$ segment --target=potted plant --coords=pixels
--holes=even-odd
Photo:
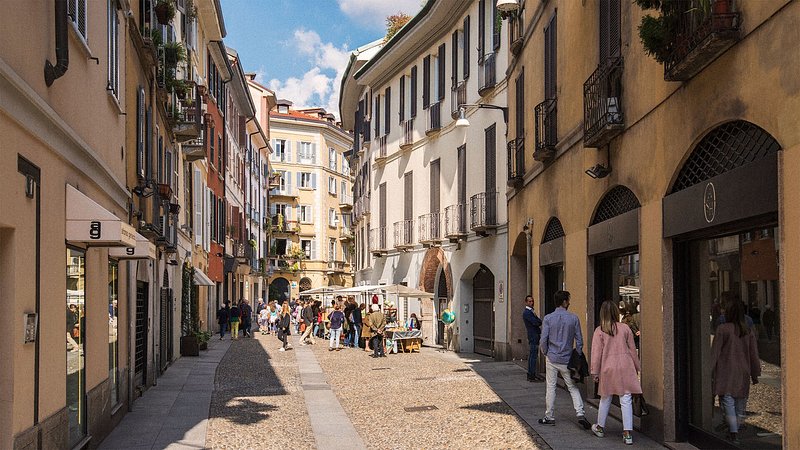
[[[211,333],[207,331],[198,331],[194,333],[198,342],[198,346],[199,350],[208,350],[208,343],[211,337]]]
[[[170,42],[163,45],[165,66],[169,68],[175,68],[178,63],[186,61],[187,55],[185,48],[181,42]]]
[[[180,352],[181,356],[199,356],[199,341],[196,333],[180,337]]]
[[[157,19],[159,24],[164,25],[168,25],[175,16],[176,10],[174,0],[157,0],[154,9]]]

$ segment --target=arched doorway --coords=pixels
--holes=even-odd
[[[474,344],[474,352],[488,356],[494,356],[494,292],[495,278],[492,272],[486,266],[482,265],[473,278],[473,298],[474,310],[473,314],[474,326],[473,336]]]
[[[529,246],[529,239],[526,233],[519,233],[513,246],[509,262],[509,297],[511,316],[510,340],[511,344],[512,358],[519,359],[525,359],[528,355],[527,335],[522,316],[525,306],[524,300],[526,295],[531,294],[529,284],[529,276],[528,271],[530,270],[528,258]]]
[[[269,291],[269,296],[270,300],[276,300],[280,304],[290,299],[291,292],[290,291],[290,284],[287,279],[282,277],[278,277],[273,280],[270,284]]]
[[[421,323],[423,335],[427,342],[441,345],[445,345],[445,324],[440,320],[442,311],[448,307],[452,293],[452,276],[449,264],[443,250],[439,247],[427,249],[420,270],[418,289],[435,294],[433,299],[421,299]]]
[[[450,295],[445,275],[443,270],[439,270],[437,287],[435,293],[435,298],[437,299],[435,316],[437,320],[436,343],[440,345],[446,345],[446,330],[445,324],[441,319],[443,311],[449,307],[449,295]]]
[[[539,253],[539,262],[541,275],[544,281],[541,286],[540,291],[542,298],[538,306],[541,317],[554,311],[556,307],[554,296],[555,292],[562,289],[564,285],[565,237],[565,233],[562,225],[560,221],[557,217],[552,217],[545,228]]]
[[[784,386],[780,351],[781,333],[779,321],[775,320],[781,308],[779,279],[778,174],[778,156],[781,146],[769,133],[754,124],[744,121],[731,121],[716,127],[700,140],[680,169],[667,196],[663,200],[663,237],[674,242],[674,310],[676,367],[676,421],[678,438],[713,446],[721,446],[728,432],[717,427],[722,419],[722,412],[712,388],[711,373],[713,362],[712,344],[718,325],[724,322],[724,306],[732,302],[742,302],[754,325],[762,372],[759,385],[750,390],[745,423],[749,431],[739,433],[740,446],[748,448],[781,448],[784,429],[780,407]],[[764,329],[764,322],[770,322],[769,334]]]

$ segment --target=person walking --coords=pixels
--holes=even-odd
[[[281,311],[278,317],[279,317],[276,324],[277,328],[277,336],[282,343],[282,345],[279,351],[285,351],[289,345],[288,342],[288,336],[290,335],[291,323],[291,311],[288,302],[284,302],[281,307]]]
[[[252,327],[252,308],[249,304],[249,301],[243,298],[240,303],[241,328],[243,337],[251,337],[250,331]]]
[[[300,322],[306,326],[301,336],[301,345],[313,344],[315,343],[314,339],[312,335],[314,326],[314,319],[313,310],[311,306],[311,302],[307,302],[303,307],[301,311]]]
[[[738,433],[744,424],[747,401],[749,395],[750,383],[756,385],[761,374],[761,368],[755,332],[748,324],[745,318],[744,308],[742,302],[733,302],[725,305],[725,312],[726,322],[718,326],[712,346],[712,378],[713,394],[720,397],[720,403],[729,431],[729,439],[734,443],[738,443]]]
[[[538,375],[536,367],[541,331],[542,320],[536,315],[533,309],[534,305],[534,301],[532,295],[527,295],[525,299],[525,309],[523,312],[523,320],[526,328],[529,345],[529,352],[527,378],[528,382],[541,382],[545,380]]]
[[[238,305],[234,304],[230,309],[230,318],[229,320],[231,328],[231,338],[238,341],[238,335],[241,311]]]
[[[360,348],[360,340],[363,324],[362,310],[356,303],[354,299],[352,299],[353,305],[353,309],[351,313],[352,321],[352,328],[353,338],[351,342],[351,348]]]
[[[269,334],[269,323],[270,313],[269,308],[262,308],[258,314],[258,323],[259,329],[262,335],[266,335]]]
[[[583,355],[583,340],[578,317],[574,314],[567,311],[570,304],[570,295],[569,291],[559,290],[554,295],[555,304],[560,305],[551,313],[544,317],[540,342],[540,349],[546,360],[546,409],[544,417],[538,420],[539,424],[555,425],[554,408],[557,380],[559,373],[563,379],[572,398],[573,404],[579,424],[587,430],[592,426],[585,417],[584,406],[580,392],[570,376],[570,372],[567,366],[574,348],[579,355]]]
[[[334,311],[329,315],[330,327],[329,351],[339,351],[340,349],[339,345],[345,319],[344,313],[340,310],[341,308],[339,304],[334,305]]]
[[[373,356],[374,358],[386,356],[384,351],[383,336],[385,330],[386,322],[385,315],[381,312],[379,307],[376,303],[371,306],[372,311],[367,318],[367,325],[372,333],[371,341],[373,348]]]
[[[596,424],[592,425],[591,430],[597,437],[604,437],[604,429],[610,406],[614,395],[619,396],[623,422],[623,442],[627,445],[633,445],[633,422],[632,394],[641,394],[642,390],[638,376],[640,365],[633,332],[627,324],[619,322],[620,310],[613,301],[603,301],[600,310],[600,325],[594,331],[591,350],[591,373],[594,380],[598,384],[598,392],[601,397]]]
[[[217,312],[217,318],[220,330],[220,340],[222,340],[227,329],[229,324],[230,314],[230,309],[226,300],[223,305]]]

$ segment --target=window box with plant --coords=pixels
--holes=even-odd
[[[175,16],[176,12],[176,6],[174,0],[157,0],[155,4],[154,9],[158,23],[162,25],[166,25],[170,23]]]

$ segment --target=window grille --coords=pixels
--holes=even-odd
[[[553,217],[549,221],[546,227],[542,243],[545,243],[565,236],[565,234],[561,223],[558,218]]]
[[[631,211],[640,207],[640,203],[633,192],[625,186],[616,186],[607,193],[601,201],[596,212],[591,225],[597,224],[627,212]]]

